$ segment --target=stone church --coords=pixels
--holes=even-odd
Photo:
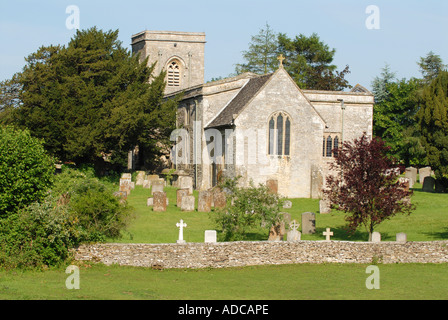
[[[359,138],[364,132],[372,136],[374,95],[359,84],[349,92],[306,90],[300,89],[283,67],[283,59],[279,56],[279,67],[274,73],[262,75],[247,73],[234,77],[212,82],[204,83],[204,69],[205,33],[155,31],[145,31],[132,36],[132,50],[143,58],[149,57],[149,64],[156,62],[156,73],[166,69],[167,75],[166,99],[183,92],[183,96],[178,108],[177,125],[179,129],[173,139],[174,144],[172,162],[176,170],[192,177],[196,188],[201,190],[213,187],[221,176],[233,177],[240,176],[242,185],[265,183],[269,180],[277,180],[279,194],[291,198],[321,198],[325,178],[329,172],[329,166],[342,142]]]

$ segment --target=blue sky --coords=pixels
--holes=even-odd
[[[303,1],[290,0],[276,1],[254,0],[231,0],[221,1],[207,0],[173,1],[133,0],[124,1],[80,0],[0,0],[0,81],[9,78],[16,72],[20,72],[25,63],[24,58],[43,45],[58,44],[67,44],[75,32],[66,28],[66,19],[70,16],[65,12],[68,5],[76,5],[80,11],[80,28],[85,29],[95,26],[104,30],[119,29],[122,44],[130,49],[131,36],[143,30],[160,30],[206,32],[205,80],[234,73],[234,64],[242,62],[242,51],[247,49],[251,36],[256,34],[267,22],[275,32],[285,33],[291,37],[300,34],[310,35],[315,31],[326,44],[337,50],[334,62],[341,71],[348,63],[351,73],[347,78],[353,86],[359,83],[369,88],[374,77],[378,75],[387,62],[400,79],[420,76],[417,64],[418,59],[432,50],[448,64],[448,1],[432,0],[385,1],[381,0],[325,0]],[[365,10],[370,5],[375,5],[379,9],[380,29],[368,29],[365,23],[370,15]]]

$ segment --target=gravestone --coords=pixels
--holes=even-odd
[[[143,180],[144,182],[145,178],[146,175],[144,171],[138,171],[136,179],[136,185],[141,186],[139,185],[143,185]]]
[[[164,190],[164,181],[160,180],[153,180],[151,181],[151,185],[152,191],[151,189],[151,193],[153,196],[155,192],[163,192]]]
[[[335,233],[331,232],[330,228],[326,228],[326,231],[324,232],[323,233],[324,236],[326,236],[326,240],[324,240],[328,242],[332,240],[331,239],[330,237],[334,235],[333,234]]]
[[[131,181],[132,177],[132,174],[130,173],[123,173],[121,177],[121,179],[126,180],[127,180]]]
[[[285,200],[283,204],[283,208],[288,209],[292,208],[292,202],[289,200]]]
[[[187,189],[178,189],[176,193],[177,197],[176,199],[176,203],[177,207],[181,207],[182,198],[189,195],[189,190]]]
[[[400,233],[396,234],[396,242],[402,243],[406,243],[407,241],[407,234],[405,233]]]
[[[144,180],[142,184],[143,188],[148,189],[152,188],[151,187],[151,181],[149,180]]]
[[[187,189],[189,190],[189,194],[192,195],[193,193],[193,178],[189,176],[179,176],[177,182],[177,187],[180,189]]]
[[[274,194],[278,194],[278,180],[272,179],[268,179],[266,183],[268,190],[269,193]]]
[[[153,203],[153,211],[160,212],[165,212],[167,207],[167,200],[166,193],[164,192],[154,192],[153,197],[154,198]]]
[[[423,191],[426,192],[434,192],[435,190],[435,178],[431,177],[432,176],[427,176],[424,181],[423,184]]]
[[[205,233],[205,238],[204,242],[207,243],[216,243],[217,241],[217,231],[215,230],[206,230]]]
[[[378,232],[373,232],[371,236],[371,242],[376,243],[382,242],[381,241],[381,234]]]
[[[181,202],[181,211],[194,211],[195,209],[195,197],[193,196],[183,196]]]
[[[120,181],[119,191],[126,192],[127,192],[128,197],[130,195],[131,187],[131,180],[126,178],[125,179],[121,178]]]
[[[413,167],[407,167],[405,171],[405,178],[408,178],[409,180],[409,184],[410,188],[413,188],[414,185],[417,181],[417,169]]]
[[[154,204],[154,199],[153,197],[149,197],[147,200],[147,206],[153,206]],[[169,200],[167,196],[166,201],[166,206],[170,205],[169,204]]]
[[[307,213],[302,213],[302,234],[313,234],[316,232],[315,217],[315,213],[309,212],[305,212]]]
[[[204,191],[199,191],[198,200],[198,212],[210,212],[211,210],[212,196],[212,192],[207,190],[202,190]]]
[[[320,214],[327,214],[331,213],[331,203],[329,199],[327,198],[325,198],[319,201],[319,210]]]
[[[404,189],[405,191],[409,191],[410,189],[410,180],[409,178],[405,178],[401,177],[398,179],[399,183],[400,183],[404,185]]]
[[[226,207],[227,201],[226,193],[223,191],[219,190],[215,190],[213,193],[213,205],[215,208],[219,208],[221,209]]]
[[[301,235],[300,231],[298,231],[300,224],[297,224],[296,220],[293,220],[289,225],[289,230],[287,234],[287,241],[300,241],[301,239]]]
[[[183,238],[183,228],[187,227],[187,224],[181,219],[179,223],[176,224],[176,225],[179,229],[179,237],[177,241],[178,244],[185,244],[186,242]]]
[[[313,164],[311,170],[311,198],[314,199],[318,199],[322,197],[323,181],[323,175],[320,166]]]
[[[291,221],[291,214],[289,213],[284,212],[280,212],[281,217],[282,215],[282,220],[287,224],[289,225]]]
[[[423,184],[426,177],[430,177],[431,175],[431,171],[432,171],[431,167],[424,167],[419,169],[419,181],[422,185]]]
[[[282,221],[271,227],[269,234],[269,236],[268,241],[282,241],[285,233],[285,223]]]

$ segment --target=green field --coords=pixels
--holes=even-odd
[[[448,299],[448,266],[444,264],[406,264],[378,265],[380,272],[380,290],[370,290],[366,289],[366,265],[354,264],[312,264],[193,270],[156,270],[140,268],[78,263],[80,270],[80,290],[68,290],[64,284],[68,276],[63,268],[41,271],[0,271],[0,299],[35,300],[238,300],[421,300]],[[146,206],[146,200],[150,195],[150,190],[137,187],[127,201],[136,209],[137,217],[119,242],[146,243],[173,243],[177,240],[178,230],[175,225],[181,218],[189,225],[184,231],[184,238],[189,242],[203,242],[204,230],[215,228],[209,214],[194,212],[189,213],[181,212],[175,205],[176,193],[174,188],[167,188],[170,204],[166,213],[156,213]],[[409,241],[448,240],[448,194],[422,193],[417,185],[412,200],[418,207],[410,216],[397,216],[381,225],[377,231],[382,233],[383,240],[394,241],[396,232],[407,232]],[[317,234],[301,237],[305,240],[323,240],[322,231],[329,226],[335,233],[334,240],[367,240],[367,233],[361,229],[351,238],[344,230],[344,214],[335,212],[327,215],[318,214],[318,200],[302,199],[292,199],[292,209],[285,210],[300,222],[301,213],[309,211],[316,213]],[[260,232],[252,235],[253,240],[266,240],[267,235]]]
[[[166,187],[169,204],[166,212],[153,212],[152,207],[146,207],[146,201],[150,194],[150,189],[144,189],[138,185],[127,200],[135,208],[137,216],[130,227],[128,232],[123,234],[123,238],[119,240],[111,239],[110,242],[137,243],[175,243],[178,238],[178,230],[175,225],[181,218],[189,225],[184,231],[184,239],[188,242],[204,242],[204,230],[217,229],[210,217],[214,213],[182,212],[176,205],[176,188]],[[448,194],[425,193],[420,190],[421,186],[416,184],[412,201],[418,207],[410,216],[398,215],[389,220],[384,222],[375,230],[381,233],[383,241],[395,241],[395,234],[402,232],[406,233],[409,241],[425,241],[448,240]],[[293,202],[292,209],[282,209],[289,214],[301,224],[301,214],[305,212],[316,212],[316,235],[302,235],[302,240],[324,240],[322,233],[328,226],[334,233],[333,240],[367,241],[369,236],[365,229],[361,228],[353,235],[348,234],[345,229],[344,213],[336,212],[329,214],[319,214],[319,201],[311,199],[289,199]],[[268,234],[259,231],[250,236],[250,240],[267,240]]]

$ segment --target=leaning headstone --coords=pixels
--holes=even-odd
[[[325,198],[319,201],[319,210],[320,214],[329,214],[331,211],[331,203],[329,199],[327,198]]]
[[[155,192],[163,192],[164,190],[164,182],[160,180],[152,180],[151,183],[151,187],[152,189],[151,192],[153,196]]]
[[[207,243],[216,243],[217,241],[217,231],[215,230],[206,230],[205,233],[205,238],[204,242]]]
[[[203,191],[199,191],[198,200],[198,212],[209,212],[211,211],[212,195],[211,191],[205,190]]]
[[[371,242],[376,243],[382,242],[381,241],[381,234],[378,232],[373,232],[371,236]]]
[[[268,189],[268,192],[272,194],[278,194],[278,180],[272,179],[268,180],[267,180],[266,184]]]
[[[189,190],[187,189],[178,189],[176,193],[177,198],[176,199],[176,203],[177,207],[181,207],[182,198],[189,195]]]
[[[287,241],[300,241],[301,239],[301,233],[298,229],[300,225],[294,220],[289,225],[289,230],[287,234]]]
[[[423,191],[426,192],[434,192],[435,190],[435,178],[428,176],[427,176],[424,181],[423,184]]]
[[[407,167],[405,171],[405,178],[407,178],[411,181],[409,181],[410,185],[410,188],[413,188],[414,185],[417,181],[417,169],[413,167]]]
[[[307,213],[302,213],[302,234],[313,234],[316,232],[315,217],[315,213],[309,212],[305,212]]]
[[[154,198],[153,205],[153,211],[160,212],[165,212],[167,208],[167,197],[165,192],[154,192],[153,197]]]
[[[213,193],[213,206],[220,209],[225,208],[227,204],[227,200],[226,193],[223,191],[219,190],[215,190]]]
[[[419,181],[422,185],[423,184],[426,177],[430,177],[431,175],[431,171],[432,171],[431,167],[424,167],[419,169]]]
[[[396,242],[402,243],[406,243],[407,241],[407,234],[405,233],[400,233],[396,234]]]
[[[285,223],[282,221],[271,227],[269,234],[269,236],[268,241],[282,241],[285,233]]]
[[[292,208],[292,202],[289,200],[285,200],[283,204],[283,208],[288,209]]]
[[[181,211],[194,211],[195,209],[195,197],[193,196],[183,196],[181,202]]]

